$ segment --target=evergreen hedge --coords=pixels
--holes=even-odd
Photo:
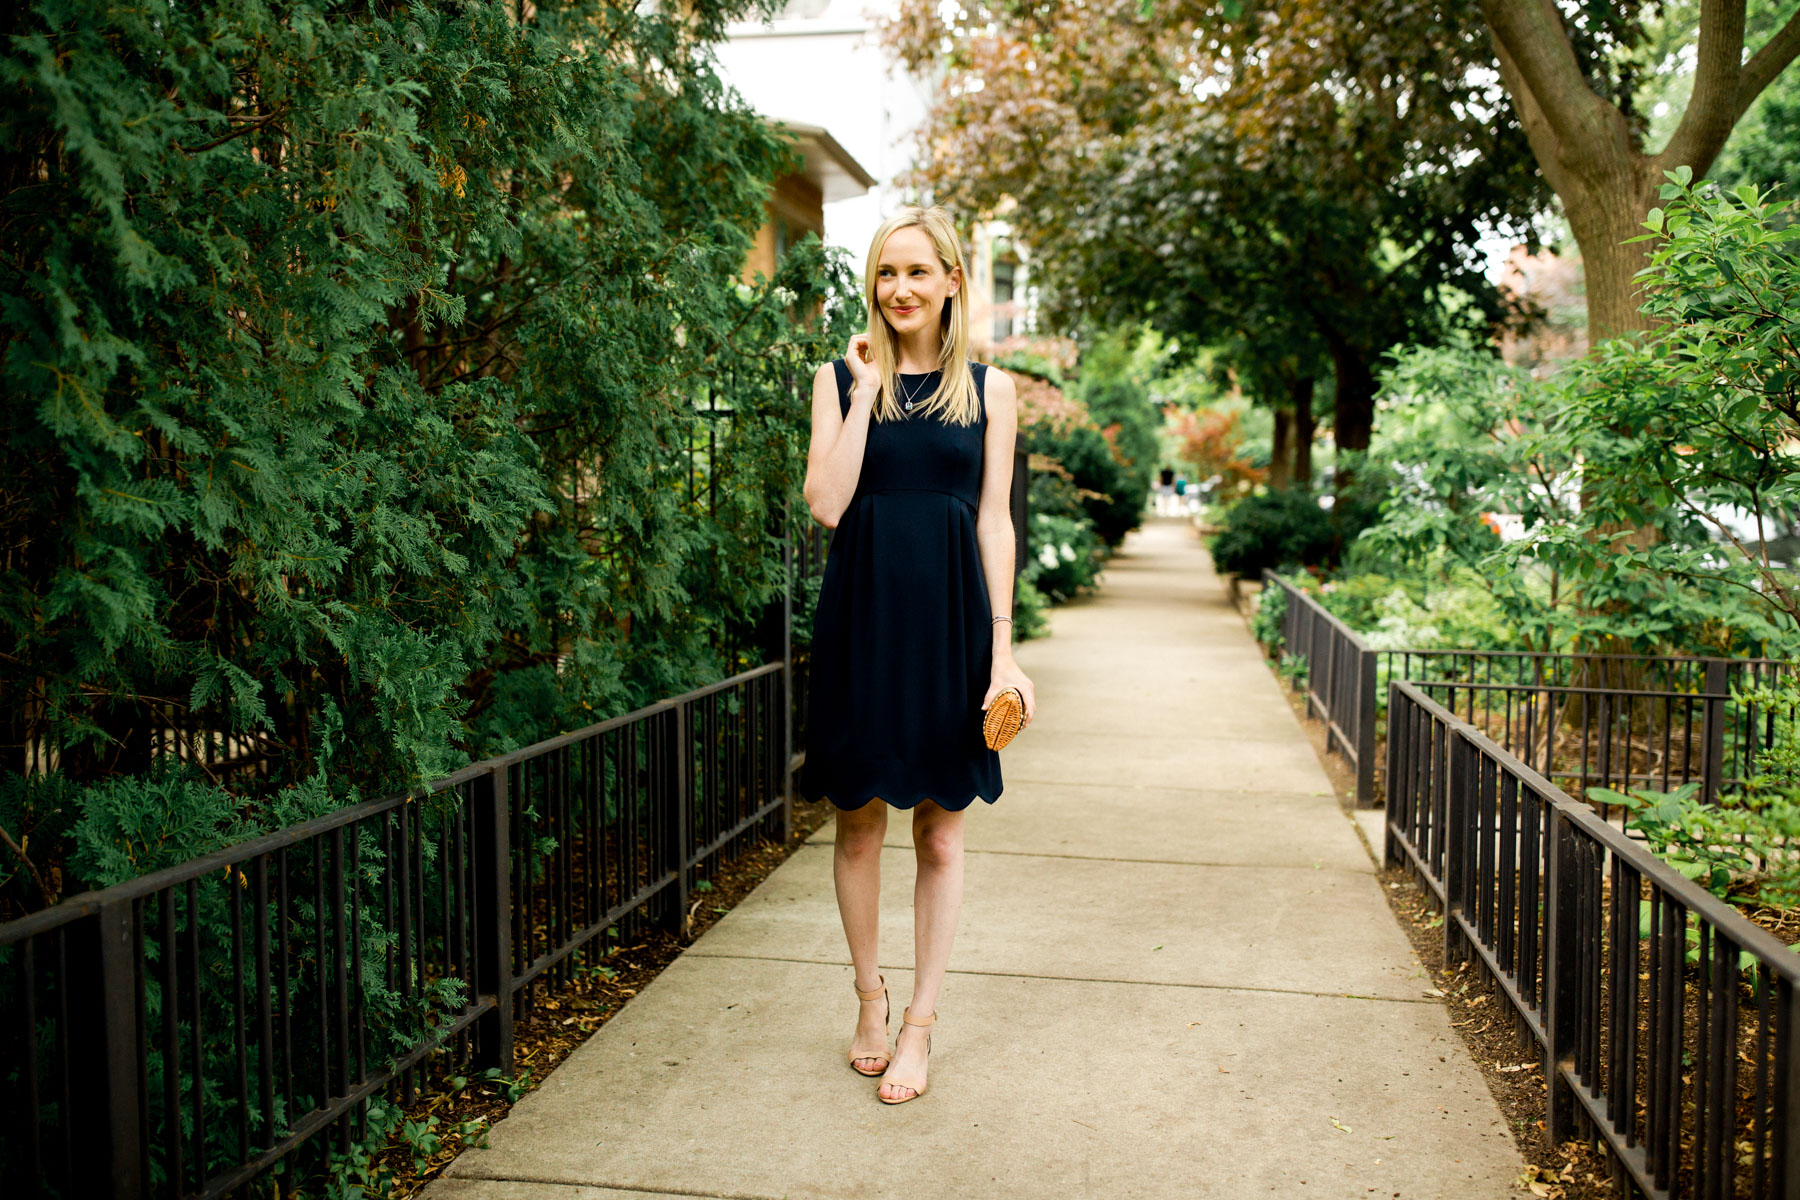
[[[464,762],[618,713],[756,660],[781,589],[782,504],[799,493],[809,371],[840,348],[859,309],[853,273],[809,236],[753,289],[736,283],[773,179],[800,162],[787,140],[724,88],[709,55],[727,20],[780,7],[771,0],[696,0],[679,6],[270,3],[34,1],[10,16],[0,174],[0,311],[4,318],[0,709],[8,723],[0,796],[0,917],[197,854],[221,837],[437,777]],[[178,730],[213,763],[182,772],[149,769]],[[104,827],[87,809],[107,779]]]

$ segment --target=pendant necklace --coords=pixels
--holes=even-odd
[[[911,397],[906,398],[903,405],[903,409],[908,412],[913,408],[918,394],[924,390],[923,382],[918,391],[913,393]],[[896,379],[904,398],[906,395],[906,386],[896,372]],[[933,372],[929,372],[924,376],[928,380]]]

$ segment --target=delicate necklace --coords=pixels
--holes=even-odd
[[[917,391],[905,399],[903,409],[909,412],[914,406],[917,397],[924,389],[924,382]],[[904,398],[906,395],[906,386],[897,371],[896,378]],[[927,381],[934,372],[929,372],[924,375]]]

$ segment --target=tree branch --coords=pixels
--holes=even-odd
[[[1518,76],[1525,82],[1547,124],[1563,147],[1571,149],[1593,145],[1606,135],[1607,114],[1619,118],[1617,109],[1591,89],[1582,74],[1553,0],[1481,0],[1480,7],[1494,41],[1510,56]]]
[[[1656,160],[1659,170],[1688,165],[1697,177],[1704,175],[1736,124],[1745,21],[1746,0],[1702,0],[1695,74],[1691,95],[1680,124]]]
[[[26,854],[23,848],[4,827],[0,827],[0,837],[25,867],[36,884],[47,907],[56,904],[56,896],[37,866]]]
[[[1506,47],[1490,27],[1489,32],[1503,84],[1512,98],[1515,110],[1533,153],[1546,180],[1558,195],[1564,194],[1564,180],[1557,137],[1537,100]]]
[[[1754,100],[1800,53],[1800,11],[1797,11],[1786,23],[1742,68],[1738,78],[1738,87],[1733,122],[1740,118]]]

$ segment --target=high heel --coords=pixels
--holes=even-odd
[[[926,1093],[927,1081],[922,1080],[917,1084],[898,1079],[890,1080],[883,1079],[883,1083],[891,1083],[899,1087],[911,1089],[914,1094],[891,1099],[880,1095],[878,1086],[877,1098],[886,1104],[899,1104],[915,1099]],[[937,1013],[933,1012],[928,1019],[917,1021],[911,1020],[910,1005],[903,1012],[903,1023],[928,1028],[936,1023]],[[927,1058],[929,1057],[931,1036],[928,1031],[926,1044]]]
[[[881,986],[866,992],[856,987],[853,980],[853,988],[861,1001],[872,1001],[878,997],[884,998],[884,1049],[882,1053],[866,1054],[856,1054],[853,1045],[850,1057],[850,1066],[860,1074],[871,1077],[883,1074],[892,1060],[892,1055],[886,1051],[886,1029],[891,1016],[891,1009],[885,1004],[886,994],[885,978],[879,975]],[[866,1070],[856,1065],[858,1059],[880,1059],[883,1066],[875,1070]]]

